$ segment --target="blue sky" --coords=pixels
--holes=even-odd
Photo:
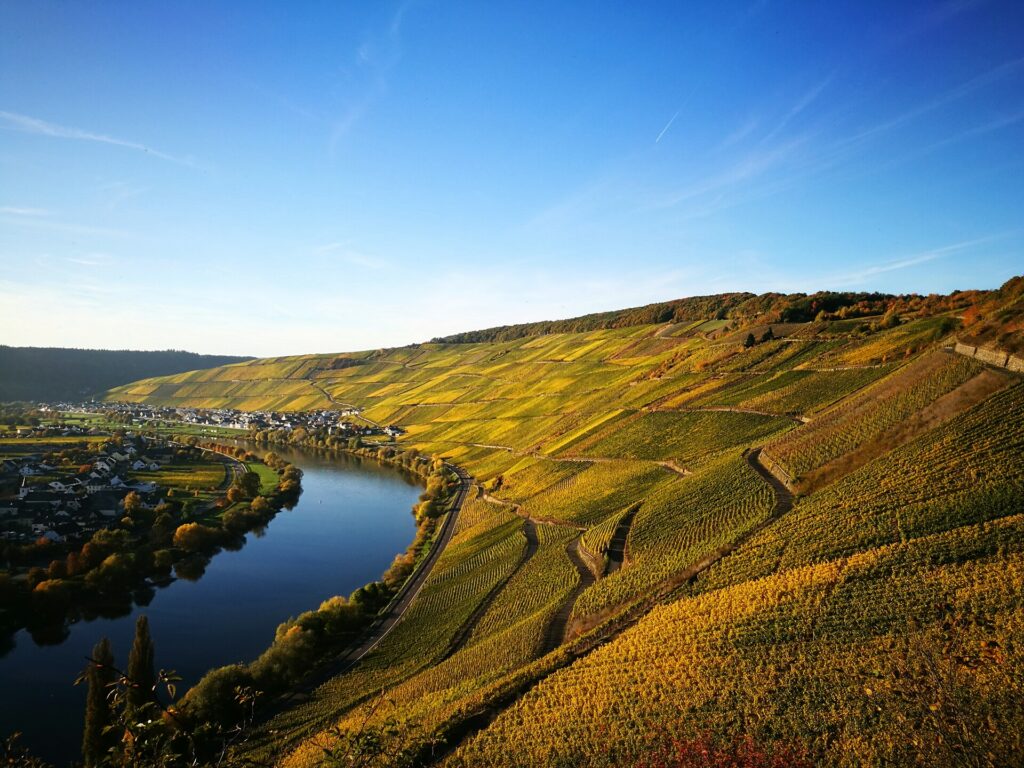
[[[0,343],[275,355],[376,348],[497,324],[563,317],[684,296],[725,291],[874,290],[923,293],[996,286],[1024,268],[1024,3],[992,2],[490,3],[412,2],[11,2],[0,10]]]

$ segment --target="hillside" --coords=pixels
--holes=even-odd
[[[55,348],[15,347],[0,345],[0,401],[36,401],[81,400],[100,395],[111,388],[143,378],[174,374],[195,369],[219,366],[251,359],[237,356],[203,355],[176,350],[160,351],[97,350]]]
[[[748,738],[754,749],[830,765],[1003,765],[1015,762],[1024,746],[1024,514],[1024,379],[951,350],[962,321],[989,324],[992,339],[1013,335],[1012,297],[994,292],[940,297],[864,297],[830,308],[809,297],[761,298],[738,294],[701,303],[699,318],[656,313],[653,324],[634,314],[594,319],[597,328],[513,327],[400,349],[262,360],[141,381],[111,390],[108,398],[157,404],[282,410],[358,406],[366,419],[404,427],[400,445],[447,457],[473,474],[477,489],[456,520],[455,532],[408,614],[367,657],[273,718],[249,752],[289,766],[317,765],[330,748],[378,735],[386,746],[370,764],[477,766],[636,764],[657,749],[724,748]]]

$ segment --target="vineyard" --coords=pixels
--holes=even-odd
[[[1024,659],[1019,638],[1024,625],[1024,381],[947,350],[958,320],[923,304],[903,318],[829,318],[783,323],[673,317],[663,324],[589,328],[541,335],[498,333],[490,340],[423,344],[400,349],[255,361],[128,385],[109,397],[171,405],[296,409],[331,407],[329,399],[361,409],[363,417],[404,429],[398,443],[463,466],[475,483],[450,542],[405,616],[370,654],[264,724],[248,755],[298,767],[320,765],[326,749],[363,735],[394,742],[423,766],[621,765],[640,758],[658,738],[705,739],[724,744],[747,736],[768,750],[794,750],[825,766],[1011,764],[1024,746]],[[988,758],[970,762],[982,742]]]
[[[1014,638],[1024,627],[1020,586],[1024,573],[1024,518],[1016,516],[997,523],[864,552],[853,558],[807,566],[683,600],[651,612],[638,626],[576,664],[550,675],[445,763],[454,766],[569,765],[617,765],[640,756],[655,734],[667,729],[678,735],[745,732],[766,743],[797,743],[807,746],[820,762],[844,765],[911,764],[933,736],[927,729],[932,701],[945,693],[943,678],[919,682],[921,698],[900,695],[905,665],[916,663],[909,649],[922,656],[922,664],[940,659],[954,642],[968,650],[993,641],[1014,655],[1012,661],[971,670],[959,682],[954,707],[976,708],[996,765],[1012,765],[1021,748],[1024,686]],[[947,614],[935,604],[952,599],[964,617],[985,619],[992,624],[970,623],[962,636],[951,638],[942,633]],[[907,736],[908,723],[922,723]]]
[[[864,445],[978,374],[982,367],[967,358],[936,352],[917,360],[819,417],[807,428],[768,443],[766,451],[793,476],[799,476]]]

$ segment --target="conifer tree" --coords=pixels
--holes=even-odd
[[[109,734],[104,734],[104,729],[112,723],[112,715],[108,698],[109,686],[115,681],[114,660],[109,641],[105,636],[97,643],[92,652],[91,661],[84,676],[88,685],[82,748],[82,757],[86,767],[98,765],[106,754],[111,741]]]
[[[156,683],[154,660],[154,645],[149,632],[148,620],[145,615],[140,615],[136,623],[136,631],[128,662],[127,675],[132,684],[128,691],[127,697],[129,706],[133,708],[139,707],[152,700],[154,687]]]

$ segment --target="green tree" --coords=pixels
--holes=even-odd
[[[97,643],[92,652],[91,660],[82,679],[88,684],[82,750],[82,756],[86,767],[100,764],[111,745],[110,733],[104,733],[105,729],[112,724],[113,720],[108,698],[109,688],[115,682],[116,674],[113,667],[114,660],[109,641],[105,636]]]
[[[242,490],[246,498],[253,498],[259,493],[261,486],[261,480],[258,473],[247,471],[240,476],[235,484]]]
[[[748,333],[748,334],[744,342],[744,347],[748,348],[752,347],[757,343],[753,333]]]
[[[141,615],[137,618],[135,635],[128,662],[127,676],[131,682],[131,686],[127,692],[127,699],[130,707],[137,708],[151,701],[156,683],[156,678],[154,662],[154,646],[149,629],[148,620],[145,615]]]

